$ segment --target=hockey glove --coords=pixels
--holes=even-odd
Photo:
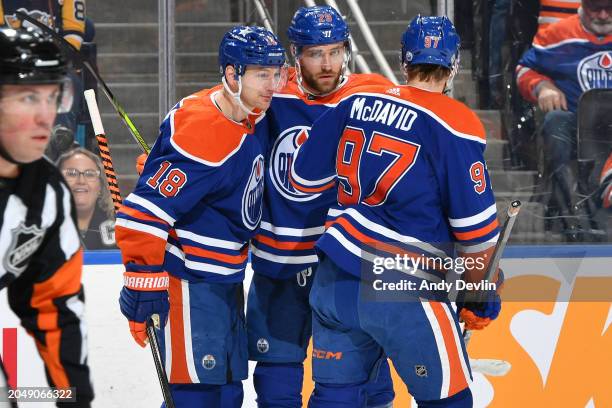
[[[136,268],[132,265],[127,264],[126,268],[128,271],[124,273],[124,286],[120,294],[119,303],[122,314],[128,319],[129,323],[130,331],[134,339],[141,347],[145,347],[147,338],[146,331],[146,322],[151,316],[155,314],[159,315],[160,321],[163,328],[166,322],[169,310],[168,292],[169,280],[167,272],[132,272]]]
[[[136,170],[138,175],[141,175],[144,169],[144,166],[148,157],[148,156],[145,152],[137,157],[136,164]]]
[[[457,301],[457,308],[460,320],[465,323],[465,329],[470,330],[481,330],[488,326],[490,322],[498,317],[501,309],[501,298],[496,290],[489,290],[484,292],[482,301],[476,302],[467,302]],[[503,271],[499,268],[498,278],[496,284],[499,289],[503,283],[504,279]]]

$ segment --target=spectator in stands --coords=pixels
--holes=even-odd
[[[540,0],[540,9],[538,19],[538,31],[541,31],[550,25],[568,17],[575,15],[580,7],[580,1],[564,0]]]
[[[536,104],[545,114],[540,134],[544,140],[546,167],[552,177],[553,189],[559,188],[565,191],[571,191],[575,178],[568,165],[576,156],[577,105],[580,95],[587,90],[597,88],[612,88],[612,0],[583,0],[577,15],[564,19],[549,26],[536,34],[532,48],[525,52],[517,67],[517,80],[519,89],[524,98]],[[569,211],[572,216],[573,204],[557,202],[561,211]]]
[[[60,156],[56,164],[64,176],[73,194],[77,211],[78,225],[83,245],[86,249],[116,249],[114,226],[115,222],[113,205],[104,179],[102,163],[98,157],[84,148],[78,147],[67,152]]]

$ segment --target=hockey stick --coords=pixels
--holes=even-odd
[[[97,139],[100,156],[102,161],[109,190],[116,211],[118,211],[122,203],[122,199],[120,193],[117,178],[115,173],[109,146],[102,123],[94,91],[90,89],[84,92],[85,99],[88,107],[93,128]]]
[[[483,280],[489,280],[493,274],[497,269],[500,260],[519,212],[521,207],[521,201],[515,200],[509,206],[507,212],[508,217],[505,222],[495,247],[491,261],[489,262],[487,270],[484,276]],[[507,374],[511,368],[511,364],[507,361],[494,359],[470,359],[470,364],[474,371],[493,376],[503,376]],[[463,335],[466,348],[473,334],[473,330],[464,330]],[[477,301],[482,301],[483,292],[480,292],[477,296]]]
[[[21,11],[17,11],[16,15],[22,20],[28,21],[61,44],[68,52],[73,60],[84,66],[93,76],[102,88],[106,96],[119,116],[128,128],[134,139],[140,146],[144,152],[148,154],[150,152],[150,148],[125,111],[119,104],[110,89],[90,62],[83,58],[79,51],[73,45],[69,43],[60,35],[52,29]]]
[[[175,406],[170,390],[166,372],[162,363],[159,345],[155,331],[155,329],[160,327],[159,315],[155,314],[147,320],[146,327],[146,331],[150,346],[156,370],[161,387],[164,401],[167,408],[175,408]]]
[[[118,211],[122,203],[122,199],[112,163],[112,159],[103,127],[99,111],[95,97],[95,92],[91,89],[84,91],[84,94],[97,140],[111,196],[115,207],[115,211]],[[160,384],[165,404],[167,408],[175,408],[174,402],[170,393],[169,385],[166,373],[161,360],[161,356],[158,342],[154,327],[160,327],[158,315],[153,315],[146,323],[146,332],[151,349],[156,370]]]

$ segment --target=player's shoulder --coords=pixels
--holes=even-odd
[[[462,102],[440,93],[427,91],[412,87],[406,86],[400,86],[400,93],[401,97],[411,103],[414,107],[427,115],[432,120],[440,125],[450,134],[482,143],[486,143],[486,133],[483,125],[480,119],[476,113]]]
[[[533,41],[534,48],[551,48],[572,42],[588,42],[592,36],[582,26],[579,15],[574,15],[563,19],[548,26],[545,29],[538,31]]]
[[[179,102],[166,118],[171,146],[180,154],[192,160],[211,166],[220,166],[237,152],[250,132],[244,127],[227,119],[213,101],[214,95],[221,91],[221,86],[210,89],[200,91],[185,98]]]
[[[361,73],[359,74],[351,74],[348,79],[347,87],[356,87],[372,85],[373,86],[379,85],[386,86],[392,86],[393,84],[390,80],[383,76],[379,74],[373,73]]]

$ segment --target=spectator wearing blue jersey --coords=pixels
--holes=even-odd
[[[575,215],[571,199],[575,177],[568,165],[576,156],[577,111],[579,97],[587,90],[597,88],[612,88],[612,7],[612,0],[583,0],[577,15],[572,16],[553,24],[538,32],[530,49],[523,55],[516,69],[518,86],[523,97],[537,105],[544,114],[541,133],[545,149],[544,157],[546,170],[552,177],[553,191],[561,191],[563,199],[556,199],[562,215],[569,216]],[[572,225],[566,225],[568,237],[572,235]]]

